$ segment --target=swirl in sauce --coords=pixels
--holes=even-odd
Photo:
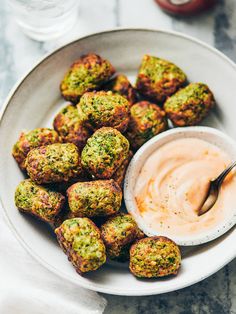
[[[232,213],[233,207],[236,202],[236,179],[232,172],[229,174],[222,185],[217,202],[210,211],[201,216],[197,216],[197,210],[205,195],[209,180],[216,178],[231,162],[230,157],[218,147],[203,140],[195,138],[186,138],[173,141],[164,145],[154,152],[150,156],[145,162],[138,177],[134,190],[134,194],[139,212],[146,225],[158,232],[172,236],[184,236],[199,233],[203,233],[216,226]]]

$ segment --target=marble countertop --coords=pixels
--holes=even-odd
[[[0,105],[19,77],[30,69],[34,63],[47,53],[67,42],[86,34],[116,27],[140,27],[169,29],[179,31],[196,37],[214,46],[236,61],[236,0],[221,0],[213,12],[196,17],[187,19],[173,18],[163,13],[156,5],[153,0],[80,0],[78,20],[70,34],[49,42],[36,42],[26,37],[16,25],[5,0],[0,0],[0,101]],[[106,314],[117,314],[121,313],[132,314],[155,314],[184,314],[195,313],[203,314],[212,313],[217,314],[236,313],[236,260],[235,260],[211,277],[195,285],[179,291],[163,295],[144,297],[122,297],[106,295],[108,305],[105,311]]]

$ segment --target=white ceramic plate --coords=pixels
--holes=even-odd
[[[11,227],[21,244],[43,265],[58,275],[78,285],[94,290],[107,293],[121,295],[147,295],[163,293],[179,289],[197,282],[212,274],[236,257],[236,228],[230,231],[219,239],[204,245],[184,250],[182,267],[178,277],[157,280],[140,280],[130,274],[126,265],[106,265],[99,270],[82,277],[77,274],[57,244],[56,240],[45,226],[31,218],[19,213],[14,204],[14,193],[16,185],[23,179],[23,175],[11,156],[11,149],[21,130],[50,125],[52,118],[64,103],[60,96],[59,84],[65,72],[72,62],[82,54],[90,52],[95,52],[110,60],[119,72],[123,72],[132,77],[136,75],[142,56],[146,53],[169,59],[181,67],[187,73],[189,81],[204,81],[209,85],[216,97],[218,107],[205,124],[221,129],[236,139],[235,107],[236,91],[235,85],[236,79],[236,65],[219,52],[196,40],[177,33],[149,30],[129,29],[104,32],[83,38],[71,43],[49,55],[28,73],[14,89],[9,96],[2,110],[2,117],[0,125],[0,145],[1,149],[0,170],[0,188],[2,207]]]

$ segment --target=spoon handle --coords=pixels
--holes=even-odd
[[[233,163],[222,172],[214,181],[214,183],[218,186],[220,186],[223,181],[228,174],[236,165],[236,161]]]

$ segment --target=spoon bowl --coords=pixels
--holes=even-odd
[[[209,184],[206,195],[200,207],[199,206],[198,215],[200,216],[206,213],[207,212],[213,207],[217,200],[219,195],[220,188],[224,180],[231,170],[236,166],[236,162],[235,162],[231,164],[215,179],[210,181]]]

